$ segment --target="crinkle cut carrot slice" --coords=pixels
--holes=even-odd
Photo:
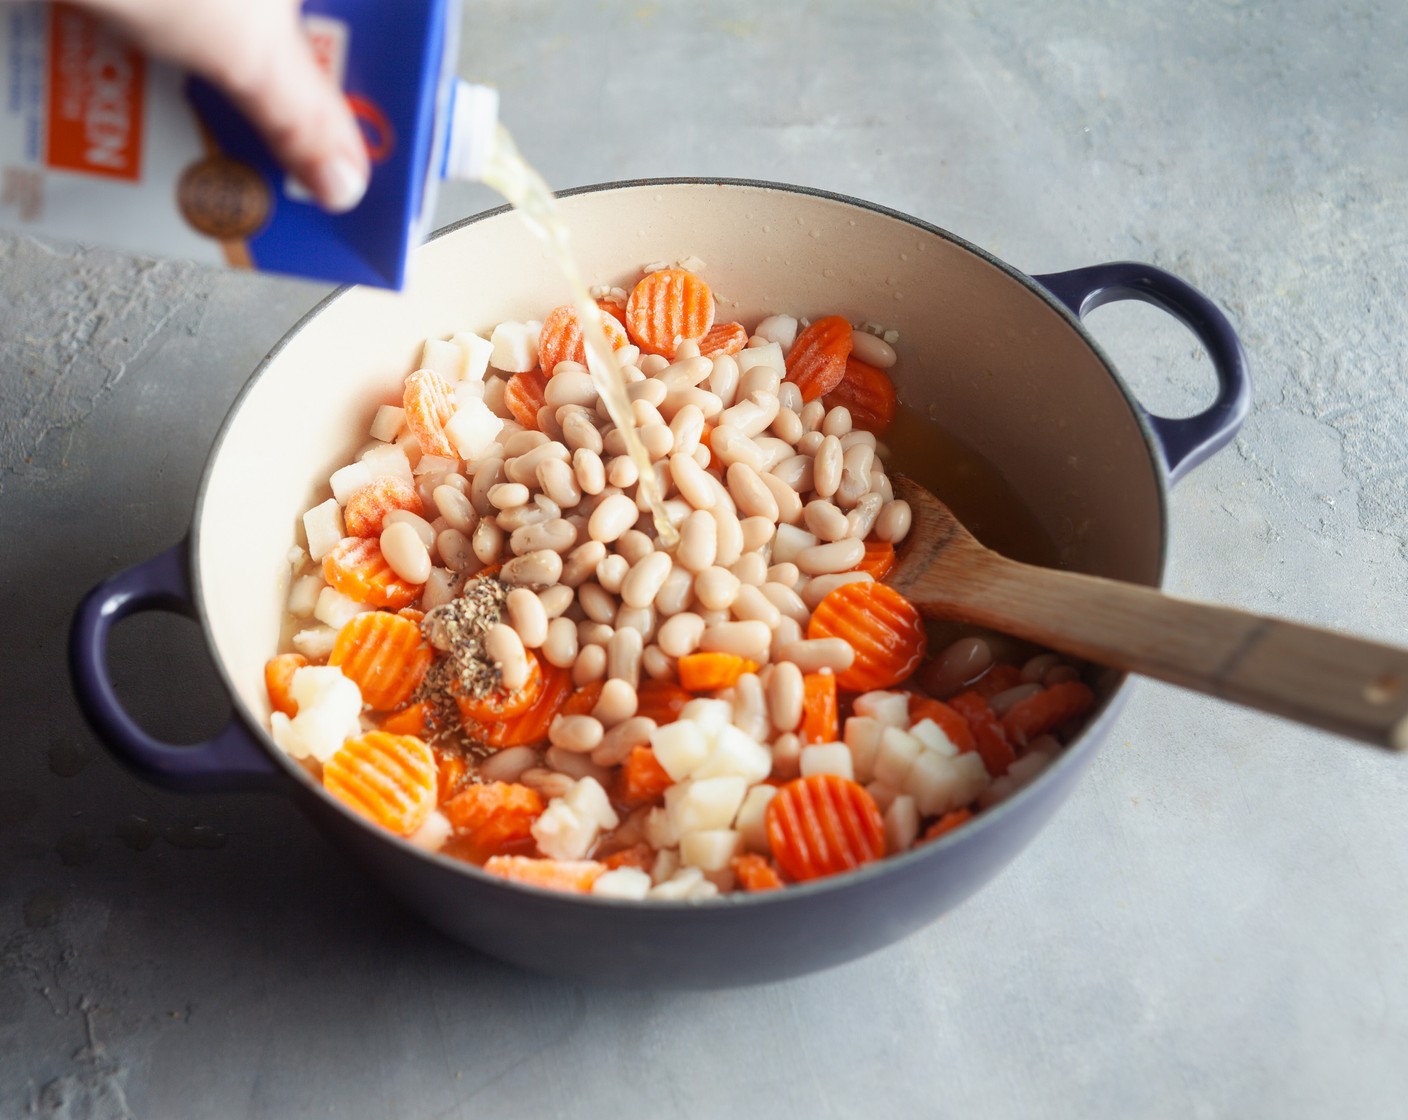
[[[363,537],[380,537],[385,516],[395,510],[407,510],[419,516],[425,512],[423,504],[415,488],[399,478],[389,476],[378,479],[356,491],[349,499],[343,511],[345,530],[348,536]]]
[[[934,840],[958,828],[973,818],[973,812],[967,808],[958,808],[946,813],[931,824],[921,837],[921,842]]]
[[[1094,704],[1094,696],[1090,688],[1080,681],[1066,681],[1054,685],[1016,704],[1002,716],[1001,724],[1009,740],[1018,746],[1025,747],[1032,739],[1050,732],[1085,713]]]
[[[840,739],[839,716],[837,691],[838,679],[831,671],[803,674],[804,712],[799,734],[803,744],[815,744],[836,742]]]
[[[545,686],[542,663],[535,653],[529,651],[527,658],[529,677],[519,689],[505,690],[500,686],[479,697],[456,695],[455,701],[466,729],[472,732],[480,726],[514,718],[526,712],[540,697]]]
[[[297,714],[298,706],[291,696],[292,678],[297,670],[309,664],[307,657],[297,653],[285,653],[277,655],[266,662],[264,673],[265,683],[272,710],[283,713],[291,718]]]
[[[546,375],[538,369],[512,374],[505,388],[504,401],[514,419],[526,429],[539,430],[538,412],[545,406]]]
[[[957,710],[942,701],[912,692],[909,701],[909,717],[912,724],[927,719],[933,721],[961,753],[976,749],[976,743],[970,724]]]
[[[566,861],[543,859],[519,855],[498,855],[490,857],[482,867],[487,873],[512,881],[545,889],[574,893],[589,893],[597,878],[607,870],[604,864],[591,860]]]
[[[600,858],[600,862],[608,869],[631,868],[648,871],[652,868],[656,855],[655,850],[648,844],[643,841],[617,850],[609,855]]]
[[[877,582],[882,581],[894,569],[896,562],[896,553],[892,543],[878,540],[865,540],[864,545],[865,551],[862,560],[853,570],[867,572]]]
[[[709,692],[732,687],[743,674],[754,672],[759,668],[758,663],[736,654],[721,652],[689,653],[678,660],[678,673],[681,686],[692,693]]]
[[[470,762],[464,751],[455,746],[451,747],[432,744],[432,749],[436,757],[439,782],[437,800],[442,803],[456,794],[469,778]],[[381,730],[390,730],[384,723]]]
[[[919,611],[907,600],[884,583],[867,582],[842,585],[827,595],[817,606],[808,625],[808,639],[836,637],[846,640],[855,652],[855,659],[850,667],[838,676],[838,686],[845,691],[860,692],[889,688],[905,680],[918,668],[927,647],[927,639]]]
[[[545,807],[542,797],[536,790],[518,783],[491,782],[466,784],[458,793],[443,804],[442,810],[460,836],[476,849],[481,858],[506,852],[516,846],[532,842],[531,826],[543,812]]]
[[[853,428],[869,431],[878,436],[884,433],[894,418],[898,403],[894,383],[887,373],[852,356],[847,358],[842,378],[824,398],[826,408],[845,406],[850,414]]]
[[[563,305],[553,310],[544,322],[539,339],[539,366],[542,373],[550,377],[561,361],[572,361],[586,367],[587,359],[584,335],[575,308],[571,305]],[[599,318],[609,346],[614,351],[628,344],[627,334],[620,321],[606,311],[600,311]]]
[[[650,746],[635,746],[622,765],[620,784],[621,798],[626,805],[634,807],[659,801],[673,782],[656,757]]]
[[[626,326],[626,312],[624,304],[605,298],[598,298],[595,302],[599,310],[615,319],[624,330]]]
[[[385,715],[379,722],[378,729],[395,735],[412,735],[424,739],[430,736],[434,731],[429,704],[419,702]]]
[[[572,715],[589,715],[596,706],[604,689],[604,682],[599,680],[590,682],[581,688],[574,691],[563,704],[560,713],[565,716]]]
[[[339,630],[328,663],[340,667],[344,675],[355,682],[361,690],[363,701],[375,711],[391,711],[408,702],[430,666],[433,655],[416,624],[398,615],[382,611],[358,614]]]
[[[683,708],[694,696],[674,682],[666,680],[643,679],[637,689],[638,701],[637,716],[648,717],[660,726],[677,721]]]
[[[786,875],[799,882],[847,871],[883,857],[885,849],[883,818],[871,794],[858,784],[834,774],[813,774],[784,784],[768,804],[764,819],[774,859]]]
[[[397,609],[407,606],[419,597],[423,584],[408,584],[399,578],[382,555],[377,538],[345,537],[323,557],[323,576],[332,587],[355,601],[378,607]]]
[[[736,321],[731,323],[715,324],[699,341],[701,356],[712,357],[723,355],[737,355],[747,344],[749,336],[745,327]]]
[[[797,384],[805,402],[820,398],[833,390],[842,380],[852,345],[852,328],[844,318],[832,314],[812,322],[798,335],[786,358],[786,380]]]
[[[409,835],[421,825],[435,807],[438,784],[438,772],[435,758],[429,746],[417,737],[392,735],[381,731],[372,731],[348,740],[324,765],[322,774],[324,787],[351,810],[399,835]]]
[[[627,300],[626,321],[629,337],[645,352],[672,357],[681,341],[702,339],[712,327],[715,311],[713,294],[707,283],[695,274],[681,269],[663,269],[648,274],[638,282]]]
[[[543,688],[537,699],[520,714],[498,721],[466,727],[467,732],[485,745],[498,749],[512,746],[538,744],[546,739],[549,726],[573,691],[571,671],[542,664]]]
[[[734,858],[730,865],[739,886],[747,892],[756,892],[781,888],[785,884],[777,871],[767,859],[756,853],[746,853]]]
[[[971,690],[953,697],[947,703],[969,723],[977,750],[989,774],[994,777],[1004,775],[1015,758],[1015,752],[1002,725],[993,714],[985,699],[975,691]]]
[[[415,437],[422,453],[455,458],[457,454],[445,430],[445,426],[454,414],[456,407],[453,391],[444,377],[434,370],[423,369],[409,374],[404,383],[403,400],[407,426]]]

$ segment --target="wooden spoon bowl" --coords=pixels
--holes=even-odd
[[[983,546],[932,493],[904,476],[892,476],[895,496],[909,502],[914,520],[893,571],[886,581],[929,617],[979,625],[1099,664],[1144,675],[1385,748],[1408,752],[1408,650],[1316,627],[1173,597],[1154,589],[1094,576],[1028,565],[1007,558]]]

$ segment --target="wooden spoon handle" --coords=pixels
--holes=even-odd
[[[989,553],[950,582],[941,598],[954,607],[945,617],[957,616],[1104,665],[1125,669],[1386,748],[1408,752],[1408,651],[1328,630],[1177,598],[1141,586],[1023,564]]]

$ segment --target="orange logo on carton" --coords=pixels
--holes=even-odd
[[[100,22],[66,3],[52,4],[49,40],[48,124],[46,162],[49,167],[132,181],[140,179],[146,68],[144,56]]]

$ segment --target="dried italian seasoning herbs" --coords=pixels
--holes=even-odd
[[[460,596],[427,612],[420,624],[422,636],[439,654],[417,692],[417,699],[428,703],[433,725],[438,733],[458,727],[460,721],[456,697],[479,698],[496,689],[500,683],[500,672],[486,652],[484,640],[488,630],[504,615],[507,590],[497,578],[470,579]]]

